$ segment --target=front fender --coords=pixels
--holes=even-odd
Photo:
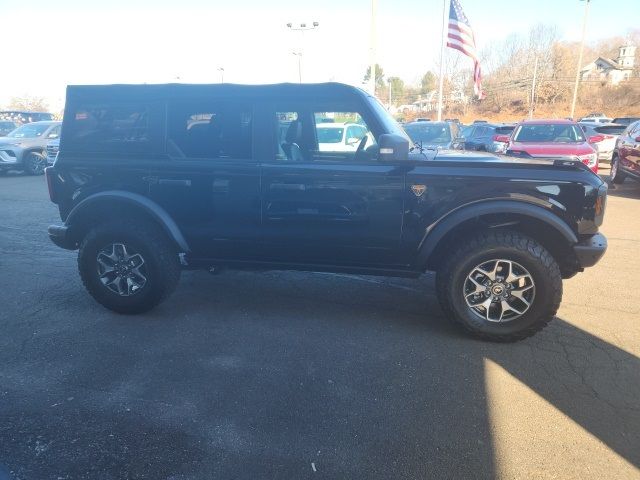
[[[418,265],[426,265],[431,255],[435,250],[439,243],[452,229],[466,221],[488,214],[514,214],[531,217],[544,222],[555,229],[571,246],[579,242],[577,236],[563,220],[548,210],[534,204],[515,200],[488,200],[463,205],[440,218],[428,227],[419,247],[418,260]]]
[[[90,211],[101,205],[113,202],[124,203],[133,208],[138,208],[155,220],[163,229],[175,243],[181,251],[186,253],[190,251],[188,244],[180,229],[171,216],[159,205],[148,198],[138,194],[126,191],[114,190],[109,190],[96,193],[89,196],[81,201],[75,206],[71,210],[65,220],[65,226],[72,231],[75,225],[81,222]]]

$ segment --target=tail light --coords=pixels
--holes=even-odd
[[[581,162],[589,167],[593,172],[597,174],[598,172],[598,155],[597,153],[593,153],[591,154],[584,155],[578,156],[578,157]]]
[[[47,184],[50,199],[52,203],[57,203],[56,192],[57,179],[57,175],[53,167],[46,167],[45,170],[45,176]]]

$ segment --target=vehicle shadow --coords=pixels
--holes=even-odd
[[[84,467],[116,479],[124,472],[154,471],[155,478],[312,478],[316,470],[327,478],[497,478],[498,467],[488,401],[486,359],[495,362],[629,462],[640,467],[640,418],[636,401],[640,396],[640,359],[558,318],[534,338],[515,344],[494,344],[471,339],[443,319],[433,291],[433,276],[415,280],[290,272],[226,272],[215,276],[200,272],[186,272],[177,293],[153,312],[135,317],[113,315],[81,297],[69,303],[69,293],[80,285],[53,294],[49,303],[64,309],[80,304],[82,322],[77,319],[30,340],[16,356],[1,355],[6,400],[13,398],[0,434],[0,462],[16,470],[16,462],[23,462],[22,476],[45,479],[54,472],[80,479]],[[33,451],[35,439],[50,447],[39,447],[37,461],[20,452]],[[95,455],[93,436],[100,435],[101,455]],[[21,435],[27,418],[31,418],[28,437]],[[176,451],[170,440],[172,435],[180,440]],[[115,440],[102,435],[106,426]],[[144,437],[134,435],[138,424]]]
[[[608,195],[613,196],[619,197],[636,199],[640,199],[640,182],[638,182],[628,179],[622,184],[614,184],[610,181],[610,177],[607,175],[603,175],[602,177],[605,182],[606,180],[608,187]]]

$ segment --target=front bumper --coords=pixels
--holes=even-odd
[[[605,236],[599,233],[594,235],[590,236],[573,246],[574,252],[576,256],[578,263],[581,268],[586,268],[595,265],[602,257],[606,251],[607,247],[607,240]]]
[[[21,147],[16,147],[6,148],[0,150],[0,167],[4,166],[8,167],[16,165],[21,163],[24,151]]]
[[[77,249],[77,245],[75,240],[71,239],[69,233],[69,229],[65,226],[56,225],[52,225],[48,227],[48,234],[51,241],[56,245],[64,249],[71,250]]]

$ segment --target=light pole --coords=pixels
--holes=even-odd
[[[301,66],[301,61],[303,53],[304,45],[304,32],[309,30],[313,30],[319,27],[319,22],[315,21],[309,25],[305,23],[294,24],[290,22],[285,25],[292,31],[297,31],[301,32],[301,42],[299,51],[292,53],[298,57],[298,64],[299,82],[302,83]]]
[[[585,38],[587,21],[590,0],[580,0],[585,2],[585,9],[583,18],[582,35],[579,53],[578,64],[577,63],[576,73],[570,117],[573,119],[574,117],[580,76],[583,54]]]
[[[369,81],[371,85],[369,86],[371,95],[375,97],[376,77],[376,24],[377,4],[377,0],[371,0],[371,20],[370,33],[371,37],[370,42],[370,77]]]
[[[297,51],[299,52],[293,51],[292,54],[296,56],[298,60],[298,69],[299,83],[302,83],[301,69],[301,65],[302,51]]]
[[[220,83],[224,83],[224,73],[225,69],[222,67],[218,67],[217,69],[220,73]]]

